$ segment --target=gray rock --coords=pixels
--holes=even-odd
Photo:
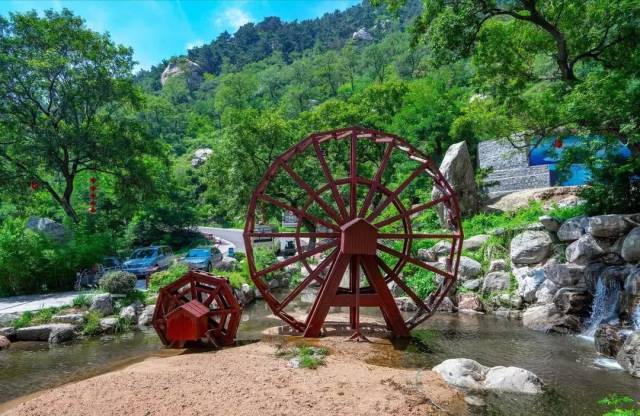
[[[118,319],[114,317],[105,317],[107,318],[102,318],[100,321],[100,325],[102,332],[107,334],[111,334],[115,332]]]
[[[5,336],[4,335],[0,335],[0,351],[3,350],[7,349],[10,347],[11,343],[9,339]]]
[[[428,249],[422,248],[418,250],[417,255],[418,259],[429,262],[433,262],[437,261],[437,256],[435,252],[430,249]]]
[[[483,283],[483,279],[481,278],[477,278],[479,279],[474,279],[465,281],[462,286],[467,289],[472,291],[476,291],[480,289],[481,288]]]
[[[399,297],[395,298],[395,302],[398,307],[401,311],[409,311],[409,312],[417,310],[417,306],[413,300],[410,297],[406,296],[402,296],[404,297]]]
[[[573,241],[578,239],[585,234],[585,229],[588,224],[588,217],[583,216],[572,218],[564,222],[560,227],[557,232],[557,236],[560,241]]]
[[[352,34],[352,38],[353,40],[364,41],[369,41],[373,40],[373,36],[364,28],[360,28],[360,29]]]
[[[493,272],[485,275],[482,291],[484,293],[500,292],[509,289],[510,285],[510,277],[509,273],[505,272]]]
[[[444,297],[441,302],[437,307],[437,311],[442,312],[444,312],[453,313],[457,311],[457,308],[453,302],[449,297]]]
[[[169,63],[162,73],[160,79],[161,85],[164,86],[170,78],[181,76],[185,77],[187,84],[191,87],[197,86],[202,80],[203,72],[202,68],[196,63],[188,59],[178,59]]]
[[[578,285],[583,278],[584,274],[584,268],[578,265],[568,264],[559,264],[551,264],[543,266],[544,272],[544,276],[558,287],[569,287]]]
[[[586,228],[586,232],[596,237],[603,237],[607,238],[616,237],[622,235],[630,228],[630,224],[626,221],[622,215],[609,214],[611,215],[603,215],[591,217],[588,220],[588,224]]]
[[[485,375],[485,379],[484,384],[486,389],[491,391],[500,392],[528,394],[540,394],[543,390],[543,383],[541,379],[530,371],[516,367],[503,367],[499,366],[489,369]]]
[[[461,256],[459,266],[459,279],[463,281],[474,278],[480,275],[482,271],[482,265],[475,260],[465,256]]]
[[[585,264],[597,258],[606,252],[606,245],[602,242],[597,240],[589,234],[585,234],[569,245],[566,249],[566,257],[569,262],[580,264]]]
[[[484,305],[478,295],[472,294],[460,294],[458,298],[458,311],[469,310],[479,312],[484,312],[485,310]]]
[[[138,320],[138,325],[141,326],[150,326],[152,323],[153,316],[155,309],[155,305],[147,305],[140,314]]]
[[[0,335],[5,337],[12,341],[16,339],[16,332],[15,328],[11,327],[2,327],[4,328],[0,328]]]
[[[635,377],[640,378],[640,331],[636,331],[628,337],[619,352],[616,358],[622,367]]]
[[[596,351],[602,355],[615,358],[621,349],[625,341],[628,336],[626,332],[615,326],[607,324],[601,324],[596,330],[594,336],[594,343]]]
[[[230,257],[224,257],[222,261],[220,261],[217,267],[219,269],[223,271],[235,271],[238,263],[236,258]]]
[[[591,301],[591,297],[586,289],[560,288],[554,295],[553,302],[559,311],[564,314],[570,314],[579,316],[585,314],[589,309]]]
[[[559,229],[561,225],[560,221],[557,219],[548,215],[544,215],[540,217],[539,216],[539,220],[543,225],[546,230],[552,232],[557,232]]]
[[[401,288],[395,281],[390,281],[392,282],[389,282],[387,286],[388,286],[389,290],[394,297],[398,297],[402,296],[404,292]]]
[[[276,289],[280,287],[280,283],[277,279],[273,279],[268,282],[269,289],[272,290]]]
[[[30,217],[27,222],[26,228],[39,232],[42,234],[55,241],[61,242],[65,240],[66,236],[66,232],[65,227],[61,224],[48,218]]]
[[[104,317],[113,313],[113,299],[110,293],[104,293],[106,294],[101,294],[94,296],[91,303],[90,310],[100,312]]]
[[[40,325],[16,329],[16,339],[19,341],[47,341],[51,343],[57,343],[66,341],[72,339],[74,334],[72,324],[43,324],[45,325]]]
[[[451,242],[443,240],[438,242],[430,249],[436,256],[447,256],[450,254],[451,248]]]
[[[191,165],[195,168],[200,166],[213,154],[213,150],[209,148],[201,148],[196,150],[195,151],[191,160]]]
[[[480,249],[488,240],[490,236],[485,234],[481,234],[468,238],[463,241],[463,249],[471,251],[476,251]]]
[[[580,331],[580,322],[578,318],[572,315],[566,315],[561,313],[553,303],[550,304],[538,305],[530,307],[524,312],[522,320],[525,327],[534,330],[548,333],[552,332],[564,334],[576,332]]]
[[[545,280],[540,286],[535,295],[536,301],[539,303],[549,303],[553,301],[553,297],[559,288],[550,280]]]
[[[631,262],[636,262],[640,261],[640,227],[635,227],[625,238],[622,244],[621,255],[626,261]]]
[[[502,271],[506,271],[507,269],[507,264],[505,260],[501,259],[496,259],[498,260],[492,260],[490,264],[488,272]]]
[[[518,283],[518,294],[523,298],[525,302],[532,303],[536,301],[536,294],[540,286],[545,279],[544,269],[538,267],[534,268],[525,266],[525,267],[512,268],[513,273]]]
[[[137,318],[135,306],[132,304],[121,309],[119,316],[121,318],[129,320],[132,324],[136,324],[137,322]]]
[[[473,360],[464,358],[459,358],[455,359],[448,359],[431,369],[437,373],[449,384],[467,391],[476,392],[481,392],[485,390],[483,382],[489,369],[488,367],[484,366]]]
[[[85,321],[85,316],[81,313],[71,313],[73,314],[55,315],[52,317],[51,322],[55,323],[59,323],[70,324],[76,327],[83,325]]]
[[[258,288],[254,288],[254,295],[256,299],[262,299],[263,297],[262,293]]]
[[[255,299],[254,291],[252,287],[245,283],[243,283],[241,287],[241,291],[244,295],[246,303],[245,304],[252,303]]]
[[[542,231],[526,231],[512,238],[510,249],[511,261],[515,264],[535,264],[544,260],[549,256],[552,244],[552,239],[548,232]]]
[[[474,169],[469,153],[466,142],[462,141],[451,145],[447,151],[440,166],[440,170],[456,194],[462,215],[469,215],[477,213],[480,207],[480,200],[475,180]],[[450,219],[445,217],[445,213],[443,204],[437,204],[437,211],[441,225],[446,228],[449,228]],[[432,193],[432,199],[438,199],[444,195],[434,186]]]

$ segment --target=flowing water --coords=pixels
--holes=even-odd
[[[635,330],[640,330],[640,304],[637,304],[632,315],[632,319],[633,325]]]
[[[582,334],[585,338],[593,338],[598,327],[602,323],[613,323],[617,322],[619,313],[619,301],[620,287],[614,282],[610,284],[606,283],[605,279],[598,279],[596,286],[596,290],[593,301],[591,314],[589,318],[585,323],[585,329]]]
[[[396,346],[401,350],[399,362],[377,364],[399,366],[419,370],[430,368],[448,358],[472,358],[487,366],[510,365],[526,368],[541,377],[549,388],[542,396],[519,396],[507,395],[486,397],[487,407],[476,412],[481,415],[601,415],[603,409],[595,402],[610,393],[626,394],[640,400],[640,380],[633,378],[615,365],[615,361],[598,357],[591,343],[579,337],[547,335],[525,329],[519,323],[492,316],[457,314],[439,314],[425,322],[416,333],[421,342],[412,342]],[[6,351],[0,352],[0,403],[40,390],[116,368],[152,355],[171,355],[172,351],[163,349],[152,329],[123,335],[79,340],[60,346],[49,346],[45,343],[15,343]],[[259,339],[262,330],[281,324],[262,301],[245,308],[238,337],[242,341]]]

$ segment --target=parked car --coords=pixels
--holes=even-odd
[[[210,272],[216,264],[222,261],[223,255],[217,247],[203,247],[192,249],[187,253],[183,260],[190,268],[203,270]]]
[[[166,246],[151,246],[149,247],[139,248],[133,251],[128,260],[123,263],[122,269],[135,275],[140,278],[145,278],[154,272],[168,268],[175,258],[170,247]]]

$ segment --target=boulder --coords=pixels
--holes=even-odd
[[[572,218],[564,222],[560,227],[557,232],[557,236],[560,241],[574,241],[578,239],[585,234],[585,229],[588,224],[588,218],[584,216]]]
[[[438,242],[430,249],[436,256],[436,257],[441,256],[447,256],[450,254],[451,248],[451,242],[443,240]]]
[[[538,303],[549,303],[553,301],[553,297],[559,288],[550,280],[545,280],[539,287],[535,294],[535,298]]]
[[[444,297],[439,305],[438,304],[437,310],[438,312],[442,312],[453,313],[457,311],[457,308],[453,302],[449,297]]]
[[[196,168],[200,166],[213,154],[213,150],[209,148],[202,148],[195,150],[195,151],[192,156],[191,163],[192,167]]]
[[[485,377],[484,385],[487,390],[498,392],[532,394],[538,394],[542,393],[543,387],[543,383],[541,379],[530,371],[516,367],[506,367],[498,366],[490,369],[486,372]]]
[[[102,318],[100,321],[100,325],[102,332],[107,334],[111,334],[115,333],[117,324],[118,323],[118,319],[114,317],[105,317],[107,318]]]
[[[624,239],[622,245],[621,252],[621,256],[628,262],[640,262],[640,227],[635,227]]]
[[[544,266],[543,269],[545,278],[551,281],[558,287],[569,287],[578,285],[584,277],[584,268],[578,265],[557,263],[555,264],[549,264]]]
[[[236,258],[230,257],[224,257],[217,266],[217,268],[223,271],[235,271],[237,267],[238,262]]]
[[[597,240],[589,234],[585,234],[569,245],[566,249],[566,257],[569,262],[580,264],[585,264],[595,259],[604,254],[607,250],[606,245],[602,242]]]
[[[463,281],[474,278],[478,276],[482,273],[482,266],[479,262],[475,260],[465,256],[461,256],[459,265],[458,274],[460,280]]]
[[[566,334],[575,332],[579,332],[580,326],[580,322],[578,318],[572,315],[565,315],[558,310],[554,303],[549,304],[539,305],[530,307],[524,312],[522,320],[524,326],[530,329],[547,333],[557,333]]]
[[[395,281],[391,281],[387,285],[391,294],[395,297],[399,297],[403,295],[405,293],[404,292],[401,288]]]
[[[498,292],[503,291],[509,289],[510,285],[510,277],[509,273],[505,272],[493,272],[485,275],[482,291],[484,293]]]
[[[621,349],[627,337],[627,334],[619,328],[615,326],[607,324],[600,324],[597,328],[594,335],[594,343],[596,351],[602,355],[615,358]]]
[[[564,314],[570,314],[580,316],[585,314],[589,309],[591,301],[591,297],[587,291],[582,289],[566,288],[560,288],[555,294],[553,298],[553,302],[559,311]]]
[[[16,329],[16,339],[19,341],[47,341],[51,343],[57,343],[67,341],[72,339],[74,335],[72,324],[43,324],[45,325],[40,325]]]
[[[561,226],[561,222],[557,219],[548,215],[544,215],[539,217],[539,220],[546,230],[550,232],[557,232]]]
[[[436,253],[432,250],[430,249],[422,248],[418,250],[417,255],[418,259],[423,260],[421,261],[433,262],[437,261],[437,257]]]
[[[0,336],[3,336],[7,338],[11,341],[15,340],[16,338],[16,332],[15,328],[11,327],[2,327],[4,328],[0,328]]]
[[[129,320],[132,324],[136,324],[137,322],[137,317],[136,312],[135,305],[131,304],[121,309],[119,316],[121,318]]]
[[[253,288],[249,285],[245,283],[243,283],[241,287],[241,291],[243,294],[245,298],[246,304],[253,302],[255,299],[255,297]]]
[[[478,190],[476,185],[473,166],[466,142],[462,141],[451,145],[447,151],[440,166],[440,170],[457,196],[460,209],[463,216],[469,215],[477,213],[480,207],[480,200]],[[440,223],[443,227],[448,228],[449,222],[449,218],[445,218],[445,212],[443,204],[437,204],[437,211]],[[440,190],[435,186],[432,191],[432,199],[437,199],[443,196]]]
[[[202,81],[203,71],[200,65],[188,59],[184,58],[175,60],[169,63],[162,73],[160,78],[160,82],[163,87],[171,77],[184,76],[189,86],[193,88],[197,86]]]
[[[76,327],[84,325],[85,320],[85,316],[81,313],[71,313],[73,314],[54,315],[51,320],[52,323],[59,323],[70,324]]]
[[[30,217],[27,222],[26,228],[36,231],[55,241],[60,242],[64,241],[66,237],[66,232],[65,227],[61,224],[55,221],[48,218]]]
[[[268,282],[269,289],[272,290],[276,289],[280,287],[280,282],[277,280],[279,279],[273,279]]]
[[[490,236],[485,234],[481,234],[468,238],[463,241],[463,249],[471,251],[476,251],[480,249],[488,240]]]
[[[153,316],[155,309],[155,305],[147,305],[140,314],[138,320],[138,325],[141,326],[150,326],[152,323]]]
[[[591,217],[588,219],[588,223],[586,228],[586,232],[596,237],[612,238],[617,237],[625,233],[630,228],[630,224],[626,221],[622,215],[609,214],[611,215],[603,215]]]
[[[464,358],[459,358],[455,359],[448,359],[431,369],[437,373],[449,384],[467,391],[476,392],[481,392],[485,390],[483,383],[486,374],[490,368],[484,366],[473,360]]]
[[[488,272],[503,271],[507,270],[507,264],[505,260],[501,259],[496,259],[498,260],[492,260],[490,263]]]
[[[9,339],[5,336],[4,335],[0,335],[0,351],[3,350],[7,349],[10,347],[11,343]]]
[[[407,311],[409,312],[418,310],[417,309],[417,307],[415,303],[410,297],[404,296],[403,297],[399,297],[395,298],[395,302],[398,307],[401,311]]]
[[[258,288],[254,288],[254,295],[256,299],[262,299],[263,297],[262,293]]]
[[[90,310],[100,312],[104,317],[113,313],[113,299],[110,293],[104,293],[106,294],[101,294],[94,296],[91,303]]]
[[[526,231],[515,236],[511,241],[510,250],[511,259],[514,264],[535,264],[544,260],[549,256],[552,244],[552,239],[548,232],[544,231]]]
[[[622,367],[635,377],[640,378],[640,331],[636,331],[628,336],[616,358]]]
[[[479,279],[474,279],[465,281],[462,285],[464,288],[472,291],[476,291],[480,289],[481,288],[483,283],[483,279],[481,278],[477,278]]]
[[[478,295],[472,294],[460,294],[458,300],[458,310],[460,311],[465,310],[469,310],[479,312],[484,312],[485,310],[484,306]]]
[[[364,28],[360,28],[360,29],[352,34],[352,38],[353,40],[364,41],[369,41],[373,40],[373,36]]]
[[[518,294],[523,298],[525,302],[532,303],[536,301],[536,292],[545,279],[544,268],[533,268],[525,266],[526,267],[515,267],[512,271],[518,283]]]

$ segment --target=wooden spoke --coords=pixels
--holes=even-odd
[[[425,304],[423,300],[410,288],[408,286],[380,257],[377,257],[378,264],[391,280],[395,282],[416,304],[419,308],[423,308],[430,311],[429,306]]]
[[[316,248],[289,258],[284,261],[277,263],[266,268],[256,272],[255,275],[259,277],[283,268],[298,261],[305,259],[328,249],[337,246],[337,242],[334,241],[319,245]]]
[[[314,140],[313,143],[314,149],[326,180],[331,190],[334,199],[338,207],[342,217],[343,221],[348,218],[348,214],[342,197],[339,192],[337,186],[333,177],[330,171],[326,160],[317,140]]]
[[[380,166],[377,171],[372,181],[372,183],[361,208],[359,212],[359,217],[364,217],[373,199],[380,183],[382,176],[389,160],[394,147],[392,143],[388,143],[383,156]]]
[[[378,233],[378,238],[385,239],[454,239],[460,237],[456,234],[440,234],[418,233],[408,233],[410,234],[402,233]]]
[[[357,213],[357,142],[358,138],[356,132],[353,132],[351,136],[351,143],[350,150],[351,148],[350,173],[350,218],[352,219],[356,217]]]
[[[404,260],[410,263],[435,273],[443,276],[448,279],[452,279],[455,277],[448,272],[441,270],[428,264],[424,262],[419,260],[381,244],[377,244],[378,249],[382,251]]]
[[[305,217],[312,222],[324,225],[326,227],[331,228],[337,231],[340,231],[339,227],[313,215],[299,209],[293,207],[285,203],[265,194],[260,194],[258,198],[277,206],[281,208],[292,212],[299,216]]]
[[[251,233],[247,234],[251,237],[262,238],[294,237],[307,238],[338,238],[340,235],[340,233],[333,233],[301,232],[300,233],[294,232],[277,232],[273,233]]]
[[[326,203],[316,191],[295,172],[291,168],[286,162],[282,162],[281,165],[286,172],[291,176],[294,181],[308,193],[311,198],[317,202],[320,206],[338,225],[341,221],[340,215],[330,206]]]
[[[425,210],[449,199],[449,196],[443,196],[443,197],[415,206],[411,208],[400,214],[391,217],[375,224],[376,228],[381,228],[399,220],[407,218],[414,214]]]

